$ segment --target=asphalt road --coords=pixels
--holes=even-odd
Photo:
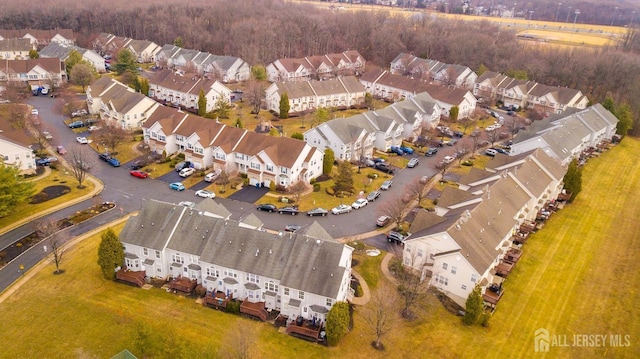
[[[417,177],[432,176],[437,173],[435,166],[445,155],[451,155],[457,150],[456,146],[444,146],[435,157],[421,157],[419,165],[412,169],[402,169],[396,172],[393,187],[387,191],[382,191],[380,198],[364,207],[347,214],[337,215],[330,214],[325,217],[309,217],[302,213],[296,216],[257,211],[253,203],[247,203],[228,199],[216,198],[215,200],[224,205],[232,214],[231,219],[239,220],[253,213],[265,223],[264,227],[275,230],[283,230],[287,224],[308,225],[316,220],[335,238],[349,237],[377,229],[375,221],[382,213],[380,209],[390,198],[401,198],[405,192],[404,188]],[[129,169],[124,166],[115,168],[98,159],[98,153],[84,145],[88,158],[92,159],[91,174],[104,182],[104,188],[97,200],[102,201],[116,202],[116,209],[102,214],[83,223],[65,230],[69,238],[96,228],[141,208],[144,201],[153,199],[176,203],[183,201],[197,201],[202,200],[194,195],[198,185],[180,192],[168,189],[167,180],[174,177],[180,178],[175,172],[165,175],[161,180],[135,178],[129,175]],[[54,99],[44,96],[30,97],[27,102],[38,109],[43,125],[54,135],[51,146],[62,145],[69,151],[82,145],[76,143],[76,134],[63,123],[65,117],[57,113]],[[21,275],[18,269],[21,264],[27,270],[44,258],[45,254],[42,246],[35,246],[28,250],[15,260],[0,270],[0,291],[4,290]],[[0,236],[0,247],[2,248],[33,231],[33,221]],[[46,216],[57,219],[62,218],[76,211],[90,207],[97,199],[93,198]],[[383,234],[367,239],[367,243],[384,250],[389,248]],[[460,144],[469,139],[462,138]]]

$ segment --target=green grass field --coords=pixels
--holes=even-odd
[[[386,352],[377,352],[368,345],[374,337],[364,324],[361,309],[356,309],[354,329],[337,348],[326,348],[278,333],[272,326],[204,308],[189,299],[170,294],[158,289],[142,290],[102,279],[96,261],[99,238],[95,237],[83,241],[70,252],[63,266],[66,274],[54,276],[51,264],[19,289],[0,306],[0,330],[3,334],[2,358],[63,358],[92,357],[107,358],[126,348],[141,357],[141,346],[156,357],[206,358],[225,353],[238,343],[238,328],[254,344],[251,348],[251,357],[270,358],[418,358],[423,357],[454,358],[583,357],[640,358],[640,298],[637,287],[640,282],[640,229],[635,220],[640,214],[640,168],[637,155],[640,151],[640,141],[628,137],[622,144],[588,163],[583,173],[583,191],[575,202],[554,215],[526,244],[523,257],[505,283],[505,294],[488,328],[463,326],[458,318],[446,312],[433,296],[427,297],[419,311],[420,319],[408,323],[398,319],[393,330],[383,341],[387,348]],[[552,347],[547,356],[534,352],[534,331],[545,327],[552,335],[566,335],[569,346],[574,335],[617,334],[630,336],[630,347],[557,347]],[[364,262],[358,265],[367,278],[378,278],[377,287],[388,290],[382,277],[374,274],[366,256],[360,256]],[[370,259],[379,263],[380,257]]]

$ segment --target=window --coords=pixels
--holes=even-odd
[[[447,263],[443,263],[443,267],[442,265],[443,270],[447,270],[448,268],[448,264]]]
[[[304,300],[304,296],[306,294],[302,291],[299,291],[299,293],[298,297],[300,300]]]
[[[274,172],[274,166],[272,165],[268,165],[270,164],[266,165],[266,170],[269,172]]]
[[[326,301],[326,305],[327,307],[331,307],[333,303],[333,300],[331,298],[327,298]]]
[[[264,284],[264,287],[266,291],[276,292],[277,293],[279,288],[277,287],[279,286],[272,281],[269,281]]]
[[[423,255],[423,251],[422,249],[418,249],[417,255],[419,256],[417,257],[422,257]]]
[[[281,167],[281,168],[280,172],[284,174],[288,173],[288,169],[285,167]]]
[[[451,272],[452,274],[456,274],[457,270],[457,267],[453,266],[451,268]]]
[[[258,163],[252,162],[251,161],[250,166],[253,169],[260,170],[261,168],[260,164]]]
[[[157,251],[156,249],[155,254],[156,258],[159,259],[160,259],[160,251]]]
[[[144,256],[148,256],[148,250],[147,248],[143,248],[143,252]]]
[[[476,274],[472,274],[471,277],[471,281],[475,283],[476,283],[478,279],[478,275]]]
[[[444,284],[445,286],[448,285],[448,278],[441,276],[437,276],[437,280],[440,284]]]
[[[184,258],[182,257],[178,254],[173,254],[172,257],[173,262],[175,263],[179,263],[184,264]]]
[[[467,286],[465,285],[461,285],[461,289],[464,290],[468,289],[467,288]]]
[[[247,273],[246,276],[246,280],[250,282],[259,283],[260,283],[260,278],[259,276],[255,274]]]
[[[237,274],[234,270],[228,269],[224,269],[224,274],[226,277],[237,278]]]
[[[289,288],[285,287],[283,290],[283,294],[287,296],[289,295]]]

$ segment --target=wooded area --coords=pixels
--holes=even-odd
[[[611,95],[616,103],[627,102],[632,107],[635,125],[640,121],[640,40],[632,31],[624,48],[574,49],[524,43],[516,39],[515,32],[485,22],[435,20],[420,13],[412,17],[392,16],[385,12],[331,12],[308,5],[289,2],[264,0],[228,1],[192,1],[188,4],[156,4],[151,1],[135,5],[112,3],[96,3],[90,11],[86,3],[77,8],[54,6],[48,7],[45,0],[37,8],[21,9],[17,5],[6,8],[0,19],[0,28],[70,28],[78,32],[78,46],[90,47],[91,41],[102,31],[122,36],[151,40],[161,45],[172,42],[181,36],[184,48],[197,49],[221,55],[230,55],[240,57],[252,65],[268,63],[280,57],[300,57],[356,49],[373,65],[388,67],[391,60],[400,52],[412,52],[421,57],[465,65],[477,71],[487,69],[527,78],[548,85],[565,86],[581,90],[595,103],[603,101],[607,94]],[[640,126],[635,126],[634,134],[640,134]]]

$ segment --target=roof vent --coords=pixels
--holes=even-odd
[[[141,228],[144,228],[144,226],[145,225],[141,224]]]
[[[257,257],[260,251],[261,250],[257,249],[255,255]]]
[[[316,244],[320,245],[322,241],[319,239],[317,239],[316,242]]]
[[[239,253],[243,252],[242,251],[242,249],[239,249]]]
[[[153,227],[154,223],[154,222],[152,222],[151,224]]]
[[[332,277],[335,275],[332,273],[329,275]]]
[[[316,271],[316,267],[313,267],[312,270],[315,271]]]

